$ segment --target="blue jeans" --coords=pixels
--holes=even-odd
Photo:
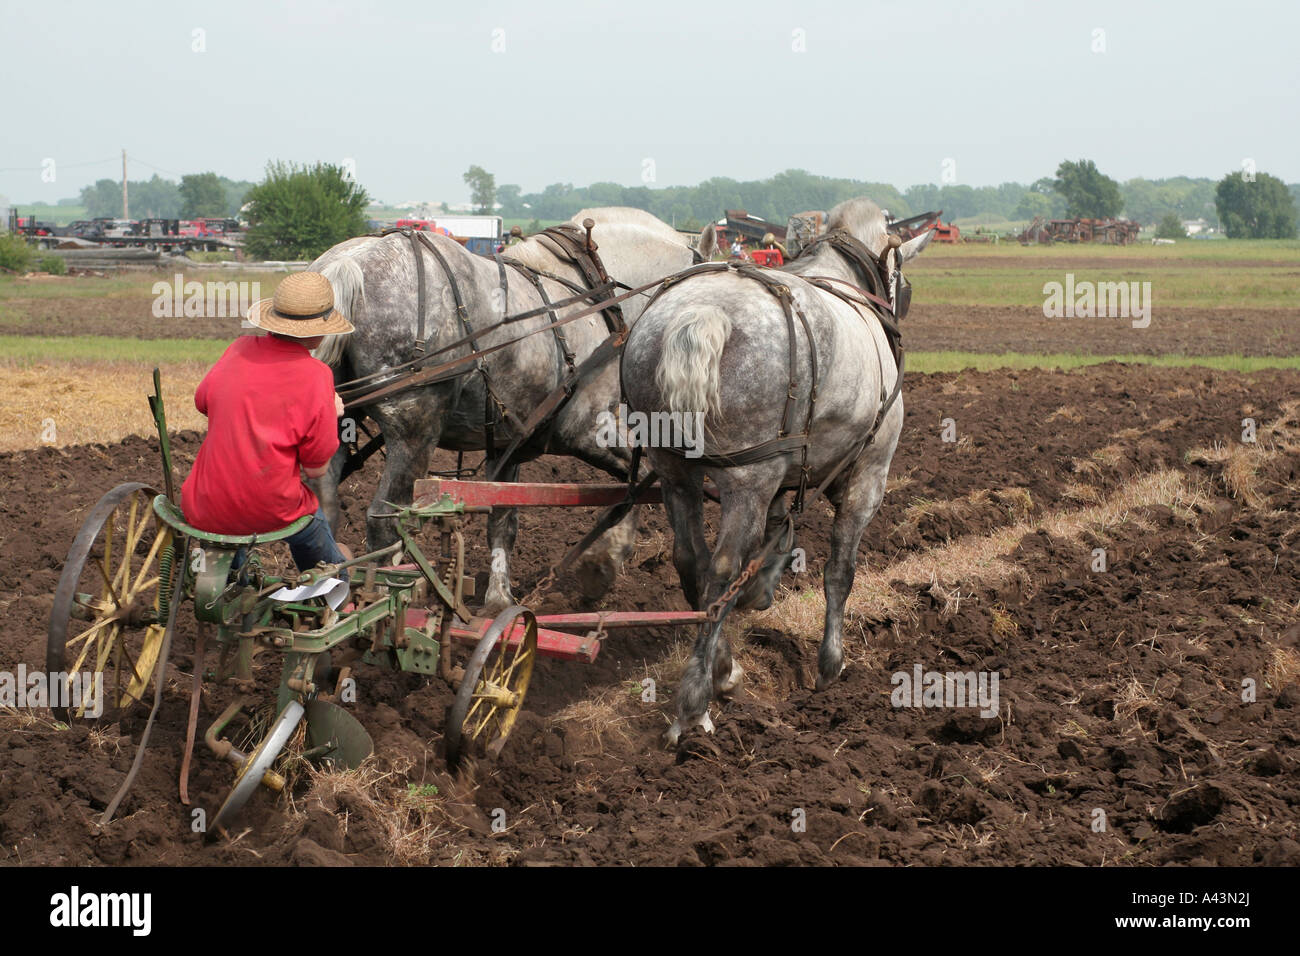
[[[347,560],[338,547],[322,508],[318,507],[311,522],[298,532],[284,539],[289,546],[294,562],[300,571],[310,570],[319,562],[340,563]],[[237,570],[245,560],[246,548],[239,548],[231,570]],[[345,581],[349,580],[347,569],[339,572],[338,577]]]

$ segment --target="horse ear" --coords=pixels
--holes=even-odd
[[[718,249],[715,223],[710,222],[701,232],[696,249],[706,263],[711,260]]]
[[[902,244],[897,250],[898,260],[900,265],[916,257],[926,248],[935,234],[935,230],[932,229]]]

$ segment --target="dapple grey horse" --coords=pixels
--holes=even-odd
[[[728,271],[687,277],[666,289],[643,313],[625,345],[622,373],[629,409],[645,413],[705,414],[706,455],[733,454],[777,437],[791,377],[787,319],[777,299],[758,281]],[[674,532],[674,561],[688,601],[701,610],[717,599],[787,517],[785,491],[800,482],[800,452],[724,467],[649,447],[647,457],[660,476],[667,513]],[[812,331],[818,370],[818,389],[808,442],[808,488],[816,488],[870,431],[898,374],[884,330],[875,315],[802,279],[822,275],[860,286],[867,285],[857,266],[829,244],[822,243],[778,273],[804,311]],[[819,655],[819,688],[836,678],[843,670],[842,623],[863,532],[880,505],[903,418],[901,395],[885,414],[874,437],[826,489],[835,510],[830,555],[824,574],[826,613]],[[666,735],[670,745],[695,726],[714,729],[707,710],[713,696],[732,692],[743,675],[719,626],[704,624],[681,682],[676,719]],[[868,199],[852,199],[834,208],[826,229],[845,231],[883,259],[890,271],[889,290],[899,267],[927,245],[931,232],[891,249],[882,211]],[[739,595],[739,607],[766,607],[791,554],[780,547]],[[811,366],[807,338],[801,323],[795,322],[798,389],[791,432],[801,432],[808,410]],[[705,539],[702,506],[703,479],[708,476],[720,493],[721,522],[712,555]]]
[[[328,338],[315,353],[335,369],[336,382],[376,374],[410,359],[417,336],[417,273],[410,239],[394,232],[384,237],[360,237],[332,247],[309,266],[329,277],[337,306],[356,326],[352,335]],[[389,502],[402,506],[412,500],[414,480],[425,475],[433,448],[473,451],[485,449],[485,383],[478,373],[397,393],[365,409],[383,432],[386,458],[382,476],[367,512],[367,548],[378,549],[397,540]],[[581,211],[573,223],[589,217],[597,222],[592,235],[609,276],[634,288],[691,265],[694,256],[683,235],[650,214],[636,209],[613,207]],[[555,416],[554,423],[521,448],[499,478],[516,480],[519,462],[545,454],[573,455],[623,480],[630,464],[630,450],[600,442],[597,415],[615,410],[619,400],[617,362],[612,360],[584,383]],[[495,399],[522,422],[562,380],[567,367],[552,331],[540,331],[483,359]],[[504,299],[497,263],[472,253],[448,237],[428,235],[443,254],[463,296],[471,328],[482,329],[506,317],[544,305],[534,285],[519,270],[507,267]],[[426,301],[424,332],[430,352],[464,337],[448,278],[435,256],[417,244],[425,265]],[[577,570],[585,596],[595,598],[612,582],[635,538],[635,514],[631,514],[596,543]],[[488,523],[493,560],[485,607],[492,612],[510,604],[509,559],[517,528],[516,512],[496,513]],[[578,269],[537,236],[505,249],[502,257],[564,277],[585,287]],[[594,314],[563,327],[562,334],[578,365],[609,335],[602,314]],[[347,453],[342,448],[315,487],[328,517],[336,527],[339,515],[337,487]],[[545,326],[551,319],[545,313],[480,336],[476,343],[483,349]],[[545,277],[541,281],[551,302],[573,297],[574,290]],[[638,295],[621,303],[627,322],[635,321],[646,299]],[[498,446],[514,435],[498,413],[494,429]],[[709,257],[715,242],[711,226],[700,238],[700,254]],[[440,362],[469,353],[468,344],[437,357]],[[561,318],[588,305],[581,302],[556,311]]]

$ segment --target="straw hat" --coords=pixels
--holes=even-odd
[[[273,297],[257,301],[250,308],[246,319],[253,326],[271,332],[292,337],[309,338],[321,335],[350,333],[355,329],[343,314],[336,310],[333,289],[328,279],[320,273],[307,271],[289,275],[278,286]]]

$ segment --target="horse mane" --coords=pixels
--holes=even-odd
[[[681,239],[674,228],[649,212],[635,207],[612,206],[614,207],[594,207],[581,210],[568,221],[579,228],[585,218],[592,218],[597,224],[593,234],[598,237],[602,226],[635,226],[653,232],[661,237],[681,243]]]
[[[878,252],[884,245],[887,233],[884,215],[880,208],[870,199],[860,197],[844,201],[836,205],[827,216],[826,231],[842,229],[861,241],[874,252]]]

